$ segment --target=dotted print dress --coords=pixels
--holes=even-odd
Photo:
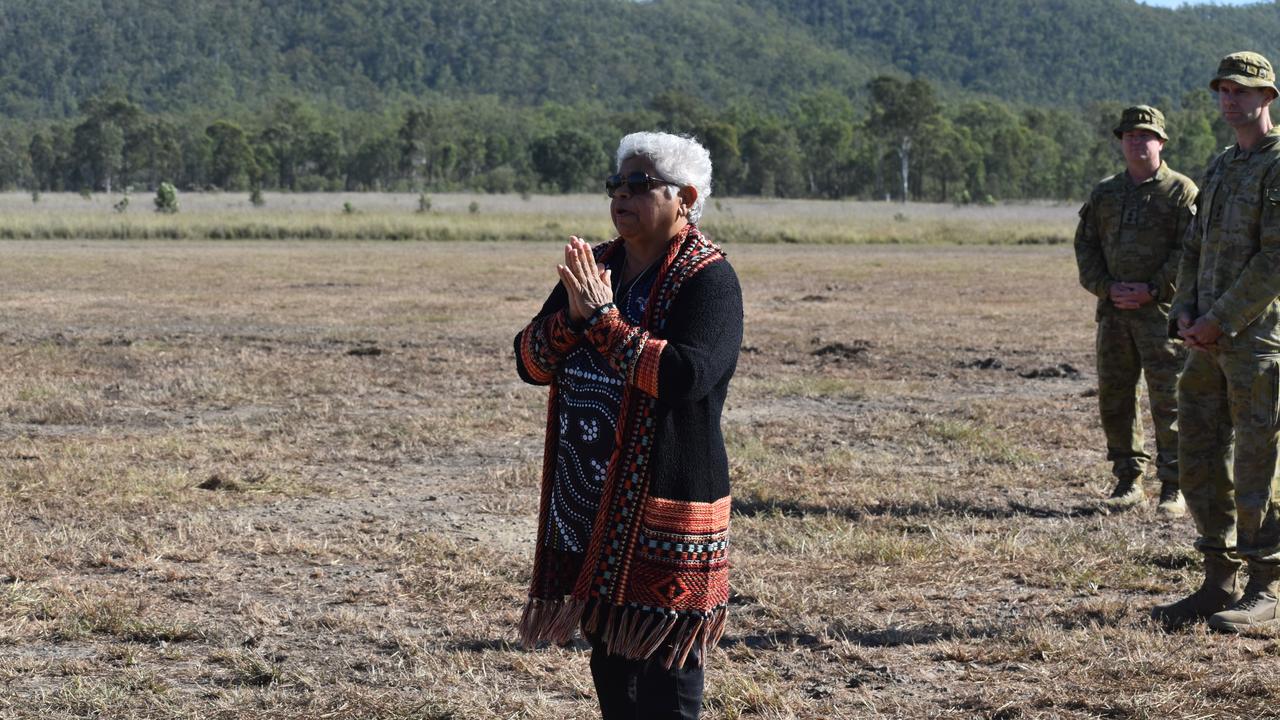
[[[591,536],[594,518],[600,503],[609,460],[615,448],[618,421],[625,381],[589,343],[581,343],[568,354],[560,370],[558,406],[559,438],[553,488],[549,507],[547,543],[560,550],[578,553],[584,552]],[[651,267],[626,284],[615,289],[615,301],[626,322],[638,325],[642,321],[656,274],[656,267]],[[617,261],[608,265],[615,275],[620,274],[625,259],[620,252]]]

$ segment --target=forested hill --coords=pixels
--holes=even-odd
[[[928,79],[939,86],[995,95],[1006,101],[1080,105],[1099,100],[1180,99],[1189,89],[1203,89],[1217,61],[1225,52],[1252,49],[1280,62],[1280,2],[1231,7],[1197,4],[1175,10],[1145,6],[1130,0],[914,0],[887,2],[871,0],[742,0],[763,12],[785,12],[800,21],[822,43],[838,47],[857,47],[885,60],[901,73]]]
[[[286,94],[368,111],[397,100],[437,92],[448,96],[493,95],[510,104],[646,101],[663,90],[681,89],[719,104],[730,99],[779,93],[779,102],[819,83],[853,91],[876,72],[892,69],[860,51],[816,44],[805,26],[733,0],[640,3],[624,0],[297,0],[0,0],[0,114],[21,117],[75,116],[85,100],[107,91],[125,94],[148,111],[219,110],[261,104]]]
[[[107,91],[123,93],[150,111],[217,111],[264,106],[272,98],[290,94],[363,111],[432,92],[453,96],[489,94],[513,104],[576,103],[639,104],[667,89],[679,89],[720,106],[739,100],[761,101],[776,109],[819,87],[855,94],[875,75],[895,72],[929,79],[945,96],[971,91],[1011,102],[1042,102],[1074,107],[1095,100],[1178,99],[1189,89],[1202,87],[1215,59],[1224,52],[1247,47],[1280,57],[1280,5],[1155,9],[1127,0],[737,0],[294,0],[0,0],[0,114],[12,118],[75,117],[86,100]]]

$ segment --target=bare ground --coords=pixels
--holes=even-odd
[[[522,651],[512,644],[531,552],[545,396],[514,377],[509,341],[550,289],[558,248],[546,244],[176,243],[6,243],[0,265],[0,577],[0,718],[590,718],[594,704],[582,647]],[[733,618],[720,648],[710,655],[707,718],[970,717],[1263,717],[1273,713],[1277,639],[1159,631],[1145,619],[1149,607],[1189,588],[1196,573],[1190,521],[1163,522],[1148,508],[1113,516],[1096,510],[1108,484],[1094,418],[1091,299],[1076,286],[1067,248],[734,246],[728,243],[746,292],[747,336],[725,419],[735,486]]]

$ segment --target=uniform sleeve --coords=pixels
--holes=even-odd
[[[1095,202],[1095,197],[1091,197],[1081,209],[1079,213],[1080,218],[1075,237],[1074,245],[1079,275],[1080,285],[1101,299],[1106,299],[1109,295],[1109,289],[1114,280],[1109,274],[1102,249],[1100,233],[1097,224]]]
[[[628,382],[647,394],[671,404],[694,402],[707,396],[736,365],[743,332],[743,315],[741,291],[736,275],[727,261],[719,261],[703,270],[683,284],[673,303],[661,338],[637,326],[630,325],[614,307],[593,318],[585,333],[586,338]]]
[[[517,372],[525,382],[537,385],[546,385],[550,383],[567,353],[581,341],[582,334],[571,326],[568,315],[568,300],[567,293],[562,283],[558,283],[535,318],[514,338],[514,350]]]
[[[1235,281],[1217,300],[1208,314],[1217,322],[1225,334],[1233,336],[1258,318],[1280,294],[1280,172],[1273,166],[1262,185],[1260,220],[1259,251],[1250,258]]]
[[[1177,338],[1177,319],[1183,312],[1194,318],[1198,316],[1198,290],[1197,285],[1203,232],[1200,226],[1205,216],[1203,208],[1199,208],[1198,212],[1193,216],[1183,235],[1181,256],[1179,262],[1175,293],[1169,315],[1169,326],[1168,337]]]
[[[1157,301],[1170,302],[1175,296],[1175,291],[1183,245],[1187,229],[1195,218],[1196,210],[1197,189],[1194,183],[1187,182],[1176,209],[1176,218],[1174,230],[1166,240],[1170,244],[1167,259],[1150,282],[1155,286]]]
[[[1196,202],[1196,211],[1189,222],[1182,240],[1182,256],[1179,261],[1175,294],[1169,316],[1169,337],[1177,338],[1177,318],[1184,313],[1196,319],[1199,315],[1198,300],[1199,295],[1198,280],[1205,226],[1211,214],[1211,208],[1205,206],[1214,199],[1205,193],[1197,191]],[[1207,187],[1211,187],[1223,155],[1219,153],[1209,164],[1204,173]]]

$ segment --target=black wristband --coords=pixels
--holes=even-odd
[[[595,310],[587,321],[586,326],[588,327],[593,326],[605,315],[616,308],[615,303],[609,302],[600,306]]]

